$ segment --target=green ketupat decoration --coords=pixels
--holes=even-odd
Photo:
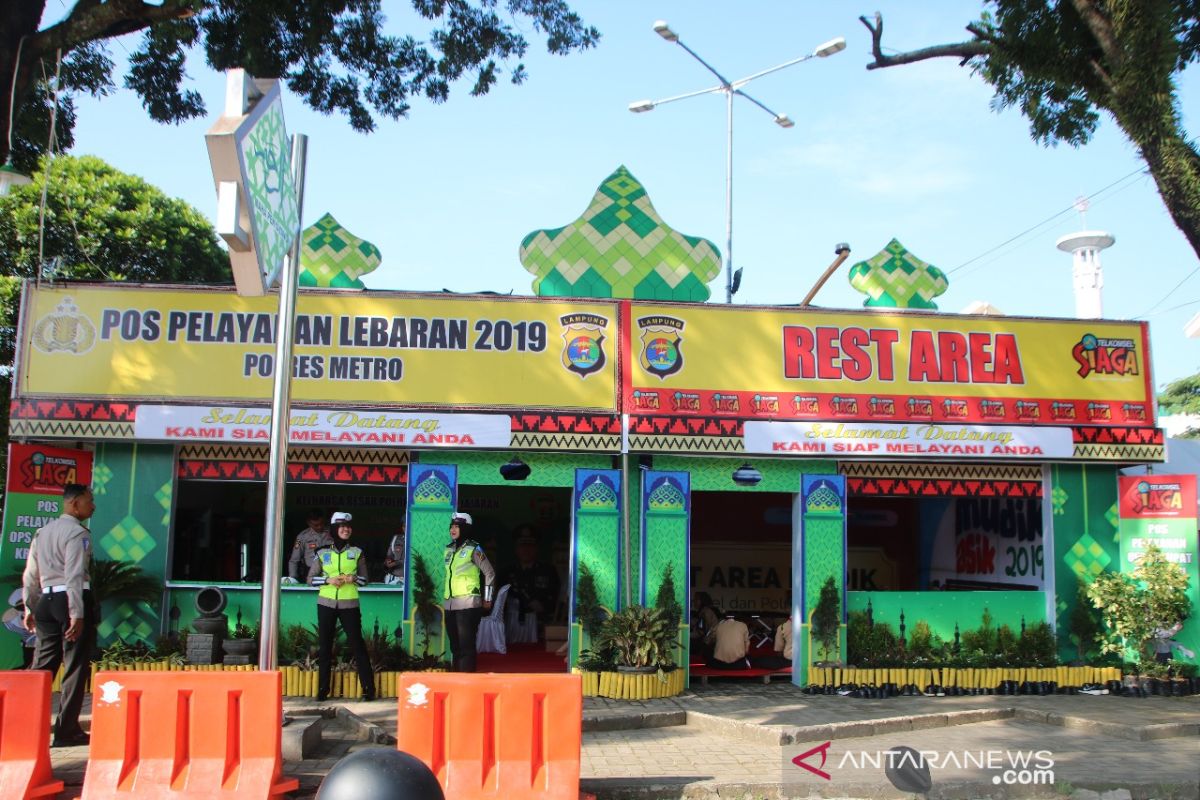
[[[721,256],[715,245],[706,239],[682,235],[671,228],[658,216],[643,186],[622,165],[602,182],[583,216],[563,228],[536,230],[525,237],[520,246],[520,261],[536,277],[532,287],[538,297],[563,296],[704,302],[711,296],[707,284],[721,273]]]
[[[892,239],[884,249],[870,259],[855,264],[848,273],[851,286],[869,297],[864,303],[864,307],[882,307],[906,309],[938,309],[932,299],[946,292],[949,280],[941,270],[919,259],[909,252],[896,239]]]
[[[352,234],[338,223],[330,214],[326,213],[314,224],[302,232],[301,271],[299,277],[299,285],[309,287],[365,289],[359,277],[376,269],[382,261],[381,252],[375,245]]]

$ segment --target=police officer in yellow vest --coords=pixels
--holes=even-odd
[[[333,642],[337,623],[341,624],[349,646],[355,658],[363,699],[369,701],[375,699],[374,675],[362,634],[361,614],[359,606],[359,588],[368,583],[368,573],[364,555],[361,549],[349,544],[352,531],[350,514],[346,512],[335,512],[330,521],[333,544],[319,550],[307,576],[309,584],[319,588],[317,604],[319,643],[319,667],[318,700],[327,700],[330,687]]]
[[[445,550],[444,607],[444,623],[449,640],[453,663],[452,670],[459,672],[474,672],[476,668],[476,640],[483,611],[492,607],[495,572],[479,544],[470,538],[472,519],[468,513],[456,512],[452,516],[449,529],[451,540]]]

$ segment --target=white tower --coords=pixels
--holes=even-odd
[[[1103,279],[1100,252],[1114,244],[1115,238],[1107,232],[1086,229],[1087,199],[1080,197],[1075,202],[1075,208],[1080,212],[1083,230],[1061,237],[1056,243],[1057,248],[1073,254],[1073,279],[1076,317],[1082,319],[1102,318],[1102,297]]]

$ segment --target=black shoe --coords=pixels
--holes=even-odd
[[[57,748],[62,747],[86,746],[90,744],[90,736],[82,731],[64,735],[56,735],[53,740],[52,746]]]
[[[364,693],[361,698],[363,702],[373,702],[376,698],[376,694],[373,692],[369,693]]]
[[[328,692],[318,692],[317,696],[316,698],[317,702],[324,702],[328,700]]]

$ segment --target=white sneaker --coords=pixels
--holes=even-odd
[[[1094,684],[1090,684],[1080,689],[1080,693],[1097,696],[1109,694],[1109,690],[1100,686]]]

